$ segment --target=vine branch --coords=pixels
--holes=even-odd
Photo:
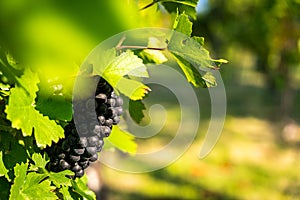
[[[127,37],[123,36],[118,43],[115,48],[118,51],[124,49],[139,49],[146,50],[144,49],[155,50],[161,50],[159,51],[165,50],[168,48],[166,47],[149,47],[145,46],[131,45],[122,45],[126,38]]]

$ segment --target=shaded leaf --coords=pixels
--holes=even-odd
[[[188,82],[192,83],[195,87],[206,87],[205,81],[203,80],[201,75],[198,70],[194,67],[188,62],[186,60],[175,54],[173,54],[174,57],[180,67],[184,73],[188,81]]]
[[[9,199],[10,185],[10,184],[6,178],[4,177],[0,177],[0,186],[1,190],[0,191],[0,195],[1,199]]]
[[[129,112],[131,117],[135,122],[140,123],[141,121],[144,117],[143,109],[144,110],[146,109],[145,106],[141,100],[134,101],[130,100],[129,103]]]
[[[12,135],[12,134],[5,132],[1,132],[0,135],[0,151],[3,152],[2,156],[3,162],[7,170],[8,169],[10,171],[8,174],[11,180],[14,177],[12,172],[14,167],[18,163],[26,162],[28,158],[25,148],[20,144],[18,142]]]
[[[36,103],[36,109],[38,110],[45,115],[52,119],[55,119],[69,121],[72,119],[72,103],[68,101],[66,101],[64,97],[59,95],[50,95],[52,96],[38,98],[38,99]]]
[[[180,13],[185,12],[194,19],[196,19],[196,8],[198,0],[153,0],[151,3],[143,7],[141,10],[148,8],[156,4],[157,3],[161,3],[169,13],[175,13],[179,11]]]

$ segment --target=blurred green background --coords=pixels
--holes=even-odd
[[[116,171],[98,163],[96,167],[101,187],[97,193],[101,199],[115,200],[122,199],[231,199],[300,199],[300,174],[298,168],[300,164],[300,66],[299,62],[300,52],[300,0],[200,0],[197,20],[194,21],[193,34],[205,37],[207,47],[214,58],[224,58],[231,61],[220,70],[225,84],[227,97],[227,117],[221,137],[214,149],[206,158],[199,160],[198,155],[210,119],[209,98],[207,90],[203,89],[196,90],[200,102],[201,118],[199,133],[191,147],[181,158],[166,168],[154,172],[142,174],[129,174]],[[175,16],[159,10],[156,5],[140,12],[139,9],[152,1],[148,0],[66,1],[0,0],[0,45],[7,50],[21,63],[39,72],[41,78],[41,87],[50,87],[52,83],[64,83],[65,93],[70,93],[74,79],[82,61],[97,44],[111,36],[125,30],[142,27],[170,27]],[[164,144],[164,139],[172,137],[178,113],[178,105],[170,98],[168,112],[172,121],[151,144],[144,142],[139,147],[139,151],[148,151]],[[94,177],[90,182],[97,182]]]

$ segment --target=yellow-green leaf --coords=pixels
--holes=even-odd
[[[119,126],[114,126],[111,133],[110,137],[108,137],[108,141],[114,146],[124,152],[127,152],[133,155],[136,153],[137,149],[137,145],[134,141],[134,136],[127,132],[119,128]]]
[[[26,69],[23,76],[19,80],[23,87],[16,86],[15,88],[11,89],[11,93],[8,104],[5,111],[7,113],[7,117],[12,123],[12,127],[17,129],[21,129],[24,136],[31,136],[33,132],[38,146],[43,147],[47,145],[51,145],[52,141],[56,142],[65,135],[61,126],[57,125],[55,121],[51,120],[46,116],[44,116],[35,109],[35,103],[36,93],[38,90],[38,86],[39,80],[38,76],[29,69]]]

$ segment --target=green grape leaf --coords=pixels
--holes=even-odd
[[[144,60],[144,64],[146,60],[146,62],[150,62],[158,64],[161,64],[169,60],[167,58],[165,55],[162,50],[155,50],[149,49],[145,49],[138,53],[138,55]],[[155,48],[166,49],[166,45],[165,41],[163,41],[155,37],[149,37],[149,39],[147,47],[151,48]]]
[[[143,10],[152,6],[160,2],[169,13],[175,13],[179,11],[181,13],[185,12],[186,13],[191,17],[194,19],[196,19],[197,15],[196,14],[196,8],[198,0],[153,0],[153,1],[142,8],[140,9]]]
[[[114,56],[115,50],[110,49],[102,53],[107,55],[108,58],[103,59],[99,58],[94,61],[93,66],[94,66],[93,73],[94,75],[98,75],[102,77],[109,82],[112,87],[114,88],[117,93],[119,92],[127,96],[131,99],[135,100],[142,99],[151,89],[138,81],[126,78],[123,76],[136,77],[149,77],[146,67],[143,63],[143,60],[137,56],[131,51],[127,51],[118,56]]]
[[[16,83],[19,87],[23,87],[21,83],[20,82],[17,77],[21,75],[22,70],[18,70],[14,68],[14,66],[10,65],[14,63],[10,61],[13,59],[12,58],[10,54],[8,54],[1,46],[0,49],[0,74],[4,75],[8,80],[9,85],[10,84],[12,84]]]
[[[172,53],[177,55],[188,61],[190,63],[203,68],[211,68],[215,69],[215,65],[214,65],[212,60],[209,55],[209,52],[200,45],[204,42],[199,38],[195,38],[197,39],[195,41],[192,37],[191,39],[190,36],[192,32],[192,24],[188,18],[189,17],[185,14],[179,14],[181,15],[177,15],[177,17],[174,23],[173,29],[175,30],[172,35],[169,42],[168,47],[168,48]]]
[[[205,39],[204,37],[193,36],[192,38],[202,46],[204,45]]]
[[[204,81],[205,79],[206,87],[210,88],[208,87],[213,87],[217,86],[216,78],[209,72],[207,72],[202,78]]]
[[[46,159],[44,159],[46,158],[41,156],[43,155],[36,153],[35,152],[32,156],[32,160],[34,161],[36,167],[41,168],[45,168],[45,167],[47,163]]]
[[[203,47],[204,43],[204,38],[200,37],[190,37],[192,32],[192,24],[186,14],[179,14],[176,19],[173,27],[175,31],[173,32],[168,44],[168,48],[178,64],[184,73],[188,81],[192,83],[196,87],[211,87],[216,86],[216,81],[211,73],[207,73],[202,77],[197,68],[204,71],[216,70],[222,64],[228,62],[223,59],[216,60],[211,58],[208,51]]]
[[[197,7],[198,0],[156,0],[162,2],[163,5],[167,11],[171,13],[175,13],[179,11],[181,13],[185,12],[188,15],[194,19],[198,18],[197,17],[196,10],[196,5]]]
[[[12,134],[5,132],[1,132],[0,137],[0,151],[2,152],[2,156],[3,162],[5,166],[9,171],[8,176],[9,174],[10,179],[14,179],[12,178],[14,177],[12,172],[14,167],[18,163],[26,162],[26,161],[28,158],[25,148],[20,144],[18,142],[13,136]]]
[[[24,164],[23,162],[21,165],[17,164],[14,169],[15,176],[14,183],[11,188],[10,193],[10,200],[20,200],[33,199],[39,197],[43,197],[43,199],[54,200],[52,199],[57,199],[57,197],[51,190],[50,181],[44,179],[48,176],[45,174],[38,174],[34,172],[26,174],[27,173],[28,163]]]
[[[106,67],[110,65],[116,58],[116,50],[115,48],[111,48],[111,49],[100,51],[102,52],[97,53],[97,58],[96,56],[95,60],[92,60],[89,62],[93,63],[93,75],[98,75],[102,76],[102,75],[106,69]]]
[[[144,50],[139,53],[139,55],[140,57],[144,59],[142,60],[148,60],[146,61],[154,63],[158,64],[161,64],[167,61],[168,61],[168,60],[162,51],[147,49]]]
[[[72,200],[76,199],[72,197],[69,191],[69,187],[64,186],[60,188],[59,191],[63,196],[63,200]]]
[[[149,77],[148,73],[144,64],[143,63],[142,59],[138,58],[132,51],[126,51],[120,55],[115,58],[105,69],[103,75],[104,78],[108,78],[109,80],[109,76],[114,75],[122,76],[129,75],[139,77]]]
[[[135,122],[140,123],[141,121],[144,117],[143,109],[144,110],[146,109],[145,106],[141,100],[137,100],[137,101],[130,100],[129,103],[129,113],[131,117]]]
[[[202,77],[200,73],[197,69],[184,59],[181,57],[175,54],[173,54],[174,57],[176,61],[182,70],[186,77],[188,81],[188,82],[192,83],[195,87],[206,87],[206,84]]]
[[[22,163],[21,165],[19,164],[16,165],[14,169],[15,179],[14,178],[14,183],[11,188],[10,193],[10,200],[15,200],[19,199],[20,192],[24,183],[26,178],[26,174],[28,166],[27,162],[26,164]],[[21,197],[20,199],[22,199]]]
[[[9,182],[10,180],[10,179],[7,173],[10,171],[7,169],[6,168],[3,161],[2,156],[3,158],[3,153],[4,152],[0,151],[0,178],[1,176],[5,176],[5,177]]]
[[[19,129],[21,129],[24,136],[31,136],[34,128],[34,134],[38,147],[44,147],[47,145],[51,145],[51,141],[57,142],[59,139],[64,137],[64,133],[63,129],[52,120],[51,120],[46,116],[44,116],[38,112],[35,108],[35,103],[36,93],[38,90],[37,84],[39,83],[39,78],[36,74],[27,69],[24,74],[19,80],[25,88],[23,88],[16,86],[15,88],[11,89],[11,93],[8,104],[5,111],[7,113],[7,117],[12,123],[12,127]]]
[[[73,172],[69,170],[65,170],[60,172],[54,173],[55,172],[50,172],[49,179],[54,185],[58,187],[63,186],[72,186],[71,179],[65,176],[70,176],[74,175],[74,172]]]
[[[119,149],[124,152],[127,152],[133,155],[136,153],[137,149],[137,145],[134,141],[134,136],[131,134],[125,131],[120,129],[119,126],[114,126],[111,133],[110,137],[108,137],[107,141],[111,143],[111,144]]]
[[[0,195],[1,199],[9,199],[10,185],[9,181],[5,178],[4,177],[0,177],[0,186],[1,190],[0,191]]]
[[[57,196],[52,192],[51,183],[49,180],[43,180],[48,176],[45,174],[40,174],[33,172],[32,173],[28,173],[24,182],[24,183],[21,188],[20,192],[20,196],[23,196],[25,200],[26,199],[32,199],[38,197],[43,197],[43,199],[47,199],[52,200],[57,199]]]
[[[117,82],[113,84],[117,90],[118,91],[122,93],[126,96],[130,98],[132,100],[141,100],[151,89],[147,86],[138,81],[125,78],[121,77],[119,77]]]
[[[193,26],[192,22],[191,22],[186,14],[177,14],[177,16],[174,22],[173,26],[173,30],[174,30],[183,34],[188,35],[186,36],[191,36],[192,30],[192,26]],[[176,34],[175,36],[177,36]],[[173,37],[174,39],[174,36]]]
[[[38,110],[45,115],[52,119],[55,119],[69,121],[72,119],[72,103],[68,101],[66,101],[64,97],[59,95],[51,95],[53,96],[43,97],[39,97],[36,103],[36,109]]]
[[[81,178],[74,181],[72,181],[72,188],[73,192],[75,192],[83,197],[88,200],[95,200],[96,198],[96,196],[94,192],[90,190],[87,186],[87,179],[86,175]]]

